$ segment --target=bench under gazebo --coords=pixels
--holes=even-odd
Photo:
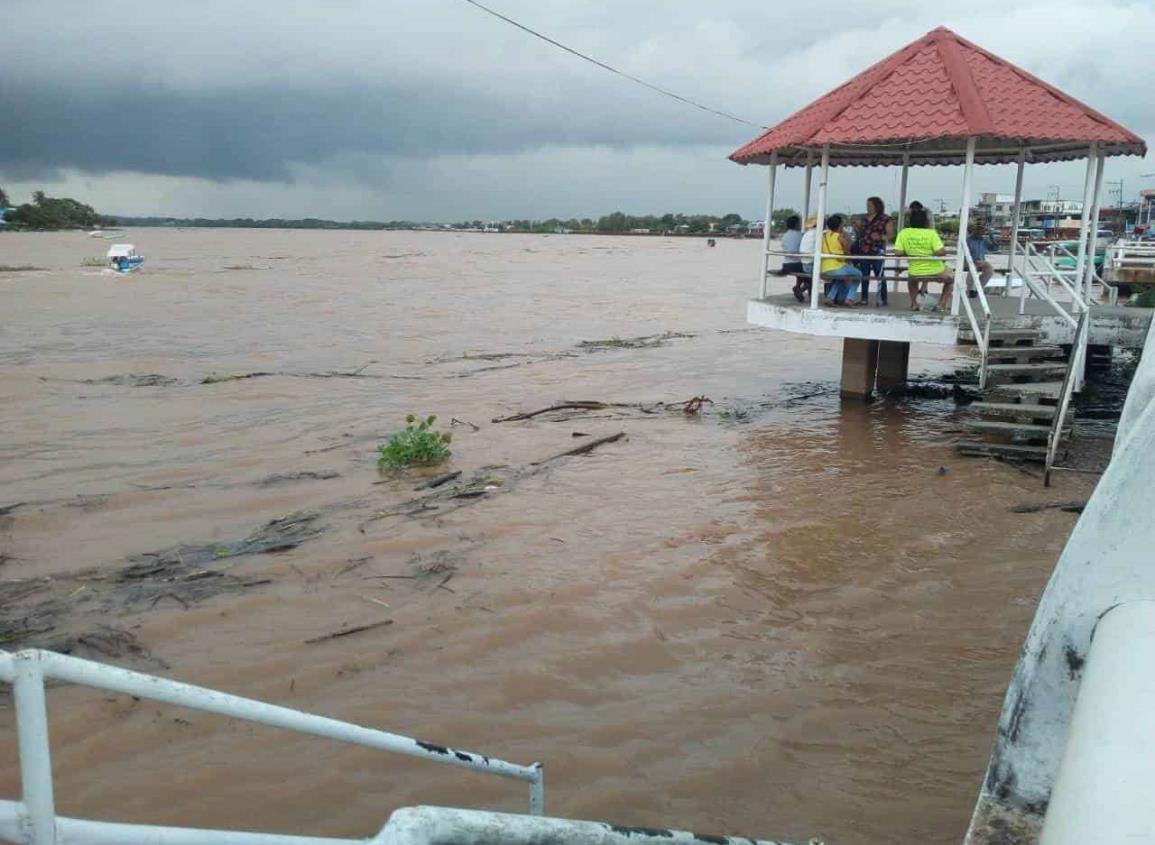
[[[787,331],[843,338],[842,395],[868,397],[876,383],[885,390],[906,383],[910,342],[956,344],[962,331],[981,351],[980,382],[985,380],[988,345],[998,327],[1032,317],[1058,340],[1073,340],[1080,316],[1092,308],[1095,281],[1093,253],[1105,159],[1113,156],[1146,154],[1146,145],[1139,136],[1047,83],[940,26],[886,58],[763,133],[729,156],[736,163],[769,165],[769,188],[757,298],[748,302],[749,323]],[[954,288],[948,314],[909,311],[906,294],[896,294],[893,309],[821,308],[821,238],[816,238],[815,254],[793,259],[813,262],[809,302],[796,303],[791,295],[771,292],[771,259],[782,254],[771,249],[775,189],[779,167],[803,169],[803,218],[810,216],[812,171],[819,170],[816,210],[820,231],[828,213],[827,186],[830,167],[901,167],[899,206],[894,221],[900,228],[907,212],[908,168],[922,165],[963,165],[958,249],[945,260],[953,267]],[[1082,220],[1073,270],[1055,267],[1039,249],[1018,242],[1023,175],[1025,165],[1086,159]],[[1015,164],[1017,169],[1012,229],[1005,271],[1007,290],[1016,276],[1022,279],[1022,298],[986,297],[966,245],[975,164]],[[1101,320],[1127,323],[1128,315],[1094,313],[1082,343],[1093,342]],[[1128,329],[1140,338],[1146,321],[1142,319]]]

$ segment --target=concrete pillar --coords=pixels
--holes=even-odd
[[[868,399],[873,392],[878,362],[879,341],[850,338],[844,338],[843,345],[841,383],[841,396],[845,398]]]
[[[878,389],[884,393],[905,387],[908,377],[910,346],[910,342],[878,341],[877,380]]]

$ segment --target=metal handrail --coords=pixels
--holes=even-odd
[[[1064,289],[1072,299],[1072,303],[1077,305],[1079,310],[1085,310],[1087,306],[1078,290],[1068,282],[1066,276],[1068,271],[1063,271],[1054,266],[1053,262],[1046,261],[1044,267],[1044,273],[1058,282]],[[1045,260],[1043,256],[1034,251],[1034,255],[1041,260]],[[1070,275],[1075,276],[1077,271],[1070,271]],[[1027,248],[1033,251],[1033,248],[1029,243]]]
[[[56,813],[44,681],[51,679],[162,702],[311,735],[415,757],[480,772],[528,782],[530,814],[541,815],[544,811],[544,778],[541,763],[524,766],[489,757],[225,693],[47,651],[31,649],[14,653],[0,652],[0,681],[13,685],[22,794],[21,802],[0,802],[0,838],[6,838],[10,823],[23,833],[16,841],[30,845],[55,845],[60,820]],[[313,840],[303,837],[288,837],[280,845],[332,845],[336,840]]]
[[[1078,323],[1077,319],[1055,299],[1047,290],[1039,288],[1037,284],[1031,280],[1031,272],[1023,272],[1024,294],[1028,291],[1044,302],[1059,316],[1069,323],[1072,327],[1076,327]],[[1024,253],[1024,258],[1027,263],[1025,269],[1031,270],[1036,269],[1035,260],[1046,261],[1036,252],[1031,252],[1028,243],[1028,251]],[[1073,297],[1072,302],[1076,307],[1078,313],[1086,310],[1081,298],[1071,291]],[[1024,310],[1020,306],[1020,313]]]
[[[960,239],[962,247],[960,253],[969,272],[965,275],[968,291],[971,284],[975,286],[984,317],[984,325],[981,332],[975,328],[976,321],[966,291],[961,292],[961,297],[974,331],[976,342],[980,349],[979,389],[983,390],[986,386],[988,359],[992,313],[973,257],[965,239]]]
[[[1044,486],[1050,487],[1050,476],[1062,437],[1062,433],[1067,413],[1085,358],[1087,335],[1090,324],[1090,311],[1086,310],[1080,315],[1072,347],[1071,355],[1061,388],[1057,409],[1048,437],[1044,471]]]

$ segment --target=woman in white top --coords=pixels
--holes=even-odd
[[[809,216],[805,222],[805,231],[800,240],[798,251],[802,256],[801,265],[803,277],[793,288],[794,297],[800,302],[804,302],[811,286],[811,275],[813,271],[813,256],[817,241],[817,216]]]

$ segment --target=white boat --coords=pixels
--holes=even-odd
[[[138,254],[133,244],[114,244],[108,248],[106,256],[109,268],[118,273],[127,273],[137,271],[146,259]]]

